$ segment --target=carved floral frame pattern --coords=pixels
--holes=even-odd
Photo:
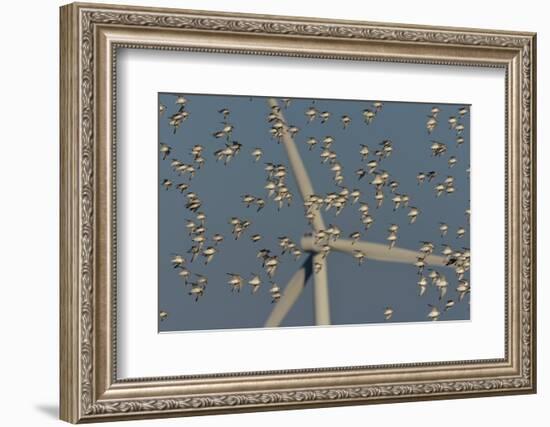
[[[275,409],[435,398],[474,396],[502,393],[529,393],[535,391],[536,376],[535,349],[535,117],[534,113],[535,79],[535,34],[349,22],[334,22],[299,18],[273,17],[81,4],[64,6],[61,11],[61,39],[62,65],[79,65],[79,74],[62,69],[61,96],[62,113],[61,124],[70,130],[62,129],[62,164],[68,171],[62,171],[61,230],[62,247],[61,266],[61,418],[71,422],[76,422],[267,409]],[[468,378],[451,381],[410,382],[346,387],[312,388],[308,387],[258,392],[220,393],[164,398],[98,399],[95,387],[94,307],[95,277],[95,189],[95,86],[96,61],[94,46],[96,28],[101,25],[248,34],[264,34],[320,38],[383,41],[401,43],[425,44],[434,47],[449,45],[460,47],[504,48],[517,52],[520,74],[520,136],[519,147],[521,159],[520,185],[520,233],[521,279],[519,307],[521,327],[520,375],[503,378]],[[392,61],[424,62],[413,58],[393,58]],[[247,50],[241,53],[262,54],[267,52]],[[170,49],[174,47],[158,45],[153,48]],[[460,63],[458,58],[448,64]],[[78,249],[69,246],[73,241]],[[442,60],[430,63],[448,63]],[[112,374],[116,376],[116,363]]]

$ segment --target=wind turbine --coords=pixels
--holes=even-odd
[[[305,235],[301,240],[302,250],[309,252],[307,259],[291,278],[284,289],[281,298],[276,304],[265,323],[266,327],[278,327],[299,297],[309,278],[313,273],[314,290],[314,301],[315,321],[316,325],[330,325],[330,305],[328,287],[327,264],[327,257],[323,257],[319,247],[311,236]],[[418,252],[397,247],[390,249],[386,245],[363,241],[352,242],[346,239],[328,239],[328,244],[332,250],[353,254],[356,249],[362,251],[368,259],[391,262],[412,264],[418,258]],[[268,98],[267,103],[283,125],[281,139],[290,163],[290,168],[293,174],[303,201],[307,200],[315,193],[310,179],[295,143],[290,133],[286,122],[277,101],[273,98]],[[313,213],[312,226],[315,232],[326,229],[320,209],[314,209]],[[447,267],[445,257],[430,254],[425,258],[427,263],[434,266]],[[313,272],[313,265],[321,265],[320,271]]]

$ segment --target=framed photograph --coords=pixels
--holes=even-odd
[[[61,418],[71,423],[527,393],[536,392],[536,242],[535,128],[536,36],[529,33],[88,4],[72,4],[61,7],[61,215],[60,352]]]

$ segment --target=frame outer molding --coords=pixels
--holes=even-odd
[[[535,278],[536,264],[535,105],[536,35],[530,33],[430,27],[286,17],[220,13],[75,3],[60,9],[60,135],[61,139],[60,262],[60,418],[71,423],[202,414],[465,397],[501,394],[532,393],[536,391],[536,347]],[[245,37],[278,37],[291,45],[282,55],[301,56],[297,40],[317,45],[316,57],[335,57],[322,54],[324,40],[336,43],[379,43],[382,60],[417,62],[413,54],[385,55],[384,45],[402,46],[404,52],[413,46],[426,52],[438,51],[439,63],[507,64],[508,143],[507,182],[511,200],[507,203],[508,261],[509,326],[507,351],[508,359],[498,363],[436,363],[376,368],[370,374],[364,369],[335,368],[326,375],[323,370],[305,370],[268,374],[251,372],[248,376],[222,375],[190,381],[203,392],[186,395],[176,392],[183,379],[140,379],[130,382],[116,380],[116,365],[108,358],[112,353],[102,340],[112,327],[110,310],[100,302],[114,302],[98,281],[111,271],[100,248],[112,243],[109,237],[98,235],[98,230],[111,230],[109,220],[98,213],[110,207],[111,200],[101,200],[97,193],[104,187],[105,159],[110,160],[111,154],[99,153],[101,142],[96,140],[105,129],[98,128],[98,121],[108,122],[113,116],[109,106],[102,106],[100,92],[113,83],[108,79],[99,90],[96,75],[105,64],[97,64],[98,32],[106,27],[163,31],[196,31],[213,37],[226,35],[240,41]],[[442,373],[447,369],[456,375],[452,380],[422,380],[426,372]],[[250,385],[237,392],[212,391],[225,383],[230,388],[245,380]],[[245,53],[259,53],[247,44]],[[148,394],[156,389],[165,390],[162,395]],[[330,387],[318,385],[332,380]],[[341,57],[352,59],[349,52]],[[347,381],[334,380],[339,375]],[[386,375],[386,381],[375,380]],[[361,378],[372,378],[361,384]]]
[[[60,419],[74,423],[80,419],[79,408],[80,391],[79,386],[80,343],[79,338],[79,275],[80,271],[79,262],[80,223],[79,219],[80,201],[79,177],[80,161],[78,124],[80,120],[78,111],[79,97],[78,27],[77,16],[73,7],[62,7],[60,12],[60,171],[60,354]]]

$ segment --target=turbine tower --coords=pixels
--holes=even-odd
[[[291,278],[284,289],[281,297],[265,322],[266,327],[278,327],[299,297],[309,278],[313,273],[314,291],[314,308],[316,325],[330,325],[330,306],[328,286],[327,263],[327,257],[323,257],[319,247],[311,236],[305,235],[301,240],[302,250],[309,252],[307,259]],[[353,254],[355,250],[361,250],[368,259],[391,262],[411,264],[418,258],[418,252],[397,247],[391,249],[382,244],[363,241],[353,242],[346,239],[329,240],[328,244],[332,250]],[[295,143],[288,129],[287,124],[275,98],[268,98],[267,103],[283,125],[281,139],[290,163],[290,167],[298,187],[302,201],[306,201],[315,193],[310,179]],[[314,209],[312,224],[314,232],[325,230],[325,226],[320,209]],[[430,254],[426,258],[427,263],[436,266],[447,267],[445,257]],[[321,265],[320,271],[313,272],[313,265]]]

